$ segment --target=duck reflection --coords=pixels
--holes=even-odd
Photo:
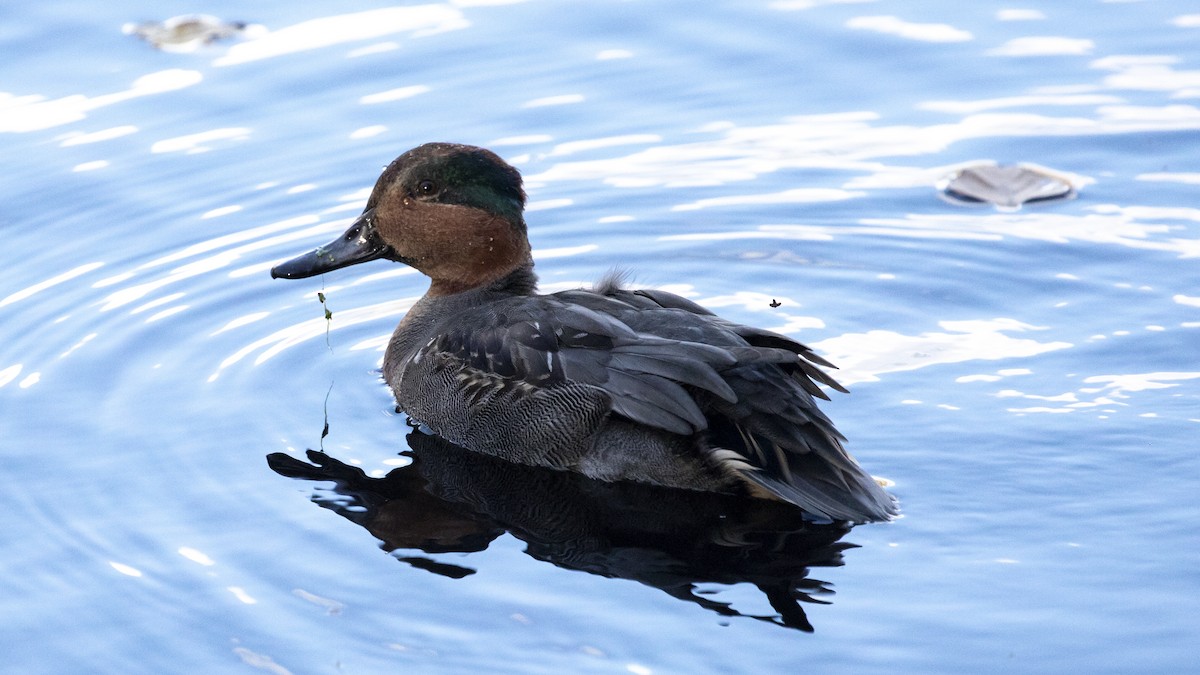
[[[381,547],[412,566],[455,579],[475,573],[471,568],[440,562],[418,553],[477,552],[506,531],[526,543],[529,556],[566,568],[608,577],[634,580],[725,616],[745,616],[808,632],[814,630],[800,603],[829,603],[817,597],[833,593],[828,583],[808,577],[809,568],[841,566],[843,551],[856,545],[839,541],[852,527],[843,523],[817,523],[804,519],[798,510],[781,503],[633,484],[596,482],[574,473],[519,465],[469,451],[417,430],[408,435],[412,462],[377,479],[320,451],[308,450],[309,463],[279,452],[266,457],[275,472],[291,478],[334,482],[333,488],[315,491],[313,501],[364,527],[382,542]],[[698,584],[733,584],[750,583],[763,592],[777,615],[747,615],[696,590]]]

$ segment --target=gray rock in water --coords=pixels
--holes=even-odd
[[[123,28],[124,32],[142,39],[159,49],[176,52],[190,52],[216,41],[241,35],[249,28],[246,22],[227,22],[209,15],[184,15],[170,18],[160,22],[152,21],[135,24],[126,24]]]
[[[1018,210],[1024,203],[1073,198],[1076,194],[1076,188],[1068,178],[1052,171],[1032,164],[1001,165],[991,162],[986,162],[959,168],[941,179],[937,185],[942,197],[951,203],[962,204],[990,203],[1002,210]]]

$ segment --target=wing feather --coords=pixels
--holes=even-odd
[[[707,420],[692,390],[707,391],[717,399],[733,403],[737,395],[718,372],[736,363],[737,358],[723,347],[657,336],[632,328],[618,317],[607,315],[576,301],[566,302],[556,296],[531,296],[473,311],[467,319],[454,322],[460,329],[445,332],[423,350],[457,361],[466,373],[461,379],[476,388],[468,393],[473,398],[483,396],[478,387],[504,387],[506,382],[536,388],[586,384],[604,391],[611,399],[612,411],[636,422],[686,436],[707,429]],[[602,299],[596,305],[603,308],[610,301]]]

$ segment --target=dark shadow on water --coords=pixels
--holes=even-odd
[[[813,630],[800,603],[829,603],[817,597],[833,594],[828,583],[807,577],[810,568],[843,565],[842,552],[856,545],[839,541],[851,528],[844,523],[820,524],[803,519],[795,509],[771,502],[632,484],[601,483],[575,474],[513,464],[459,448],[439,438],[416,431],[408,436],[413,462],[377,479],[324,453],[308,450],[309,463],[279,452],[267,456],[270,467],[279,474],[296,479],[334,482],[333,488],[316,489],[313,501],[364,527],[382,542],[381,547],[409,565],[451,578],[473,575],[472,568],[438,561],[424,554],[481,551],[506,531],[527,544],[526,554],[560,567],[640,582],[724,616],[745,616],[808,632]],[[746,615],[696,589],[698,584],[732,584],[750,583],[763,592],[777,615]]]

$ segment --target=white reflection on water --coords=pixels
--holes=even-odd
[[[989,320],[941,321],[937,324],[941,331],[930,331],[915,335],[905,335],[891,330],[874,330],[861,333],[850,333],[813,343],[809,345],[840,368],[838,379],[845,384],[879,380],[878,375],[885,373],[913,370],[934,365],[979,360],[998,360],[1012,358],[1025,358],[1048,352],[1073,347],[1071,343],[1059,341],[1042,342],[1029,338],[1012,337],[1009,333],[1022,333],[1044,329],[1012,319],[998,318]]]
[[[525,212],[532,212],[566,207],[574,204],[574,200],[570,198],[558,198],[560,199],[540,200],[531,201],[526,204]]]
[[[971,41],[975,38],[970,32],[942,23],[917,23],[905,21],[895,16],[885,15],[881,16],[866,16],[852,18],[846,22],[847,28],[872,31],[906,39],[925,42],[946,43]]]
[[[194,154],[212,150],[216,141],[243,141],[248,139],[250,135],[250,129],[242,127],[231,127],[229,128],[221,128],[157,141],[150,148],[151,154],[157,154],[173,152],[183,152],[189,154]]]
[[[1200,378],[1200,372],[1152,372],[1131,374],[1090,376],[1081,380],[1084,385],[1097,385],[1080,387],[1075,390],[1051,395],[1030,394],[1013,389],[1007,389],[996,392],[996,396],[1002,398],[1016,398],[1062,404],[1053,406],[1045,405],[1007,408],[1011,412],[1024,414],[1035,413],[1045,413],[1058,414],[1098,408],[1104,408],[1103,412],[1115,412],[1115,406],[1128,406],[1127,400],[1131,398],[1130,394],[1142,391],[1175,388],[1183,381]]]
[[[511,136],[494,139],[485,144],[492,147],[530,145],[543,143],[547,143],[553,141],[553,136],[546,134],[528,134],[530,135]]]
[[[393,41],[386,41],[351,50],[346,54],[347,58],[354,58],[393,51],[399,49],[400,45]]]
[[[177,552],[185,558],[202,566],[214,566],[215,564],[211,557],[199,550],[187,546],[178,548]]]
[[[272,31],[256,39],[232,45],[225,54],[214,61],[215,66],[229,66],[352,42],[357,42],[400,33],[407,33],[412,37],[420,37],[468,27],[469,23],[458,9],[449,5],[428,4],[411,6],[391,7],[313,19]]]
[[[840,201],[866,196],[865,192],[826,188],[796,188],[774,193],[749,195],[735,195],[702,199],[692,202],[673,206],[671,211],[690,211],[713,207],[761,204],[810,203]]]
[[[41,292],[81,276],[102,267],[105,263],[99,262],[91,262],[76,267],[72,269],[12,293],[0,300],[0,308],[25,300]]]
[[[1095,47],[1095,43],[1089,39],[1061,37],[1057,36],[1027,36],[1013,39],[996,48],[989,50],[985,53],[992,56],[1021,57],[1046,56],[1077,56],[1090,54]]]
[[[998,21],[1025,21],[1042,20],[1046,18],[1045,14],[1039,10],[1025,9],[1001,9],[996,12],[995,16]]]
[[[0,132],[29,132],[42,130],[83,120],[90,111],[139,97],[173,91],[199,84],[203,78],[200,72],[192,70],[170,69],[148,74],[136,79],[128,90],[95,96],[73,95],[51,100],[39,95],[25,95],[21,96],[0,92]]]
[[[337,615],[341,613],[344,608],[344,604],[336,600],[318,595],[296,587],[292,592],[296,597],[324,608],[329,615]]]
[[[431,91],[430,87],[423,85],[413,85],[392,89],[374,94],[362,96],[358,101],[362,104],[367,105],[397,101],[413,97]]]
[[[0,369],[0,389],[16,379],[23,369],[23,364],[16,364],[2,369]]]
[[[170,294],[145,303],[137,307],[130,311],[130,315],[136,315],[169,303],[184,297],[186,294],[182,292]]]
[[[136,133],[138,128],[132,125],[123,125],[89,133],[77,132],[69,132],[60,136],[60,147],[69,147],[105,141]]]
[[[291,675],[291,671],[278,664],[270,656],[256,652],[247,648],[238,646],[233,649],[234,654],[238,656],[244,664],[273,675]],[[235,590],[231,586],[230,591]]]
[[[561,143],[557,145],[550,151],[548,157],[563,156],[599,149],[627,145],[647,145],[662,142],[662,137],[656,134],[629,134],[624,135],[594,138]]]
[[[211,337],[258,321],[270,315],[270,312],[263,311],[261,312],[254,312],[231,320],[217,330],[209,334]]]
[[[200,216],[200,220],[209,219],[231,214],[242,210],[243,207],[239,205],[230,205],[213,209],[204,213]]]
[[[148,324],[153,323],[184,311],[191,307],[188,305],[178,305],[173,307],[163,310],[147,318],[144,323]]]
[[[58,358],[62,359],[70,355],[97,337],[98,333],[93,332],[86,335],[77,342],[60,354]]]
[[[693,233],[661,236],[659,240],[691,241],[762,238],[809,240],[829,240],[837,236],[866,235],[929,239],[959,239],[995,241],[1008,237],[1060,243],[1082,242],[1123,246],[1128,248],[1178,253],[1181,258],[1200,257],[1200,239],[1170,235],[1187,233],[1185,226],[1169,223],[1174,220],[1200,222],[1200,209],[1103,205],[1097,205],[1087,214],[1051,213],[996,213],[968,216],[961,213],[941,214],[909,214],[902,218],[868,218],[859,220],[857,226],[840,225],[834,226],[790,224],[761,225],[749,230]]]
[[[795,11],[812,9],[818,7],[828,5],[853,4],[864,4],[876,2],[879,0],[776,0],[768,4],[771,9],[786,11]]]
[[[208,273],[232,263],[238,256],[232,252],[226,251],[205,259],[184,265],[159,278],[115,291],[102,300],[101,311],[111,311],[141,299],[151,293],[170,285],[198,276]]]
[[[1180,61],[1179,57],[1162,55],[1118,55],[1099,59],[1091,63],[1092,68],[1113,71],[1103,79],[1104,85],[1116,89],[1174,92],[1174,97],[1180,98],[1200,96],[1200,71],[1195,70],[1179,71],[1172,67]]]
[[[530,100],[522,104],[522,108],[535,108],[551,106],[566,105],[582,103],[586,98],[580,94],[563,94],[537,98]]]
[[[1162,173],[1147,173],[1136,176],[1136,180],[1142,181],[1163,182],[1171,182],[1195,185],[1200,185],[1200,173]]]
[[[968,114],[998,109],[1034,106],[1076,106],[1117,104],[1124,103],[1124,99],[1113,95],[1084,93],[1033,93],[1023,95],[999,97],[990,99],[929,101],[917,104],[917,109],[955,114]]]
[[[226,588],[236,598],[241,602],[248,605],[257,604],[257,599],[252,596],[241,587],[235,586],[230,586]]]
[[[114,561],[110,561],[109,564],[114,570],[124,575],[137,578],[143,576],[142,571],[129,565]]]
[[[602,50],[595,55],[595,58],[601,61],[631,58],[635,55],[631,51],[622,49],[605,49],[607,50]]]
[[[986,382],[995,382],[1007,377],[1026,375],[1033,374],[1032,370],[1025,368],[1012,368],[1008,369],[1000,369],[991,374],[977,374],[962,376],[955,379],[955,383]]]
[[[593,251],[600,247],[596,244],[585,244],[576,246],[534,249],[533,254],[535,261],[572,256]]]
[[[383,125],[373,125],[354,130],[349,136],[350,139],[363,139],[377,136],[387,132],[388,128]]]

